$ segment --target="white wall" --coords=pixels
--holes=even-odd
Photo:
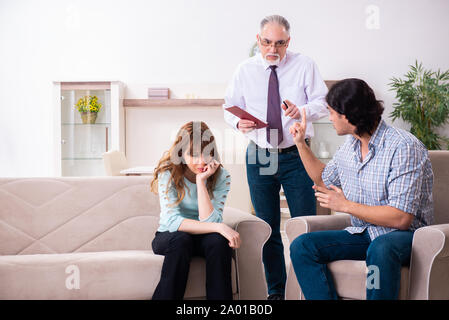
[[[375,90],[379,98],[385,101],[387,115],[390,111],[394,96],[387,88],[391,76],[402,76],[417,58],[428,68],[449,69],[449,18],[449,1],[445,0],[327,0],[311,1],[273,0],[227,1],[195,0],[148,1],[144,0],[113,1],[109,0],[53,1],[0,0],[0,176],[40,176],[51,175],[54,167],[52,149],[53,123],[52,80],[122,80],[128,87],[129,99],[134,95],[133,87],[160,83],[199,85],[213,84],[225,86],[237,64],[247,57],[258,30],[258,24],[263,16],[276,13],[283,15],[290,21],[292,29],[290,49],[310,56],[317,62],[324,79],[339,79],[347,77],[359,77],[365,79]],[[379,29],[371,30],[365,26],[369,17],[365,10],[370,4],[379,7]]]

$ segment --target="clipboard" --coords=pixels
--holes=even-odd
[[[248,120],[252,121],[256,123],[256,129],[258,129],[268,127],[268,124],[260,120],[244,110],[237,106],[233,106],[225,109],[227,111],[238,117],[243,120]]]

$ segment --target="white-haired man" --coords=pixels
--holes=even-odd
[[[245,134],[251,141],[246,152],[246,161],[247,177],[253,206],[257,216],[271,225],[272,233],[264,247],[263,258],[268,289],[268,300],[280,300],[284,298],[286,275],[283,246],[280,231],[280,188],[283,188],[292,217],[315,214],[316,208],[312,181],[307,175],[292,137],[289,133],[289,127],[301,117],[300,109],[305,109],[308,121],[314,121],[328,114],[325,102],[327,89],[315,63],[309,58],[301,54],[287,51],[290,41],[290,25],[284,17],[272,14],[261,21],[260,32],[256,37],[260,53],[242,62],[235,72],[226,92],[224,108],[238,106],[268,124],[267,128],[255,129],[255,122],[240,119],[225,110],[225,119],[231,127]],[[309,124],[307,131],[307,138],[313,136],[313,127]]]

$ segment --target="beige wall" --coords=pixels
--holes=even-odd
[[[156,165],[164,151],[168,150],[172,143],[177,132],[182,125],[192,120],[205,122],[209,126],[217,141],[217,146],[223,165],[231,173],[231,190],[228,197],[227,205],[251,212],[251,206],[246,176],[245,161],[244,157],[248,140],[230,128],[224,121],[222,107],[126,107],[126,155],[130,166]],[[196,86],[170,85],[172,98],[182,98],[193,95],[198,98],[223,98],[225,86],[216,85]],[[128,87],[126,97],[141,97],[148,86],[138,86]],[[151,85],[155,87],[160,85]]]
[[[54,121],[59,121],[55,115],[51,83],[56,80],[120,80],[133,90],[135,84],[167,83],[171,89],[176,83],[202,84],[227,84],[237,65],[247,57],[256,37],[260,20],[267,14],[280,14],[285,16],[291,24],[291,40],[289,49],[310,56],[317,64],[324,79],[359,77],[367,80],[379,98],[385,101],[385,117],[387,121],[395,98],[388,85],[392,77],[402,77],[417,58],[427,68],[445,70],[449,69],[449,44],[447,40],[449,0],[331,0],[301,1],[235,0],[221,1],[199,0],[142,1],[138,0],[118,1],[103,0],[87,1],[59,0],[23,1],[3,0],[0,4],[0,42],[5,50],[0,50],[0,176],[45,176],[53,174],[55,165],[53,158]],[[378,9],[378,26],[372,24],[373,6]],[[407,129],[408,125],[398,120],[394,125]],[[146,98],[146,92],[142,91],[138,95],[125,97]],[[449,137],[449,124],[441,130]]]

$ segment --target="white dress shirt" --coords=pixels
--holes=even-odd
[[[307,120],[306,137],[313,137],[314,133],[312,122],[328,115],[326,107],[325,96],[328,90],[313,60],[301,54],[287,51],[286,55],[280,62],[276,70],[279,83],[279,89],[281,100],[288,100],[296,105],[301,113],[305,107]],[[238,66],[226,91],[223,108],[238,106],[262,121],[267,122],[267,110],[268,86],[271,69],[260,53],[244,61]],[[282,109],[283,140],[278,147],[286,148],[295,144],[289,130],[290,126],[297,120],[283,114],[286,112]],[[269,148],[273,147],[267,140],[266,128],[253,130],[245,135],[260,147]],[[224,109],[224,119],[233,129],[237,130],[237,124],[240,119]]]

